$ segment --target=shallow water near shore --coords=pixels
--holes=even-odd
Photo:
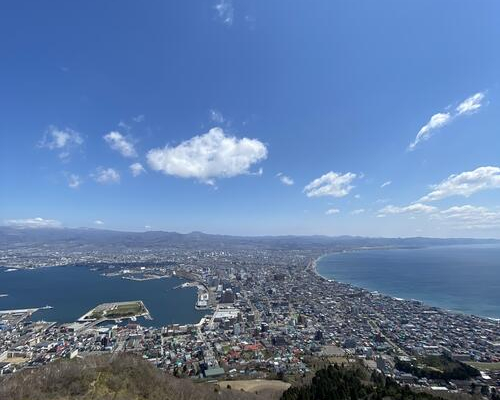
[[[468,246],[449,246],[409,249],[364,250],[330,254],[319,259],[316,264],[316,271],[324,277],[400,298],[420,300],[427,304],[458,312],[496,319],[500,318],[500,245],[472,245]]]
[[[105,277],[85,267],[67,266],[5,272],[7,269],[0,269],[0,293],[8,295],[0,298],[0,310],[11,309],[37,308],[49,305],[54,309],[40,310],[33,315],[34,320],[45,320],[63,323],[74,321],[96,305],[101,303],[117,301],[142,300],[150,312],[153,320],[138,319],[141,323],[147,326],[162,326],[173,323],[185,324],[190,323],[197,323],[205,313],[194,308],[197,297],[197,291],[195,287],[173,289],[185,281],[176,277],[141,281],[136,281],[114,277]]]

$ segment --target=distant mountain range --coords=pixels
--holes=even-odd
[[[152,249],[169,247],[190,248],[218,248],[233,247],[281,249],[285,250],[378,247],[416,247],[446,245],[500,243],[500,240],[494,239],[449,238],[448,239],[419,237],[405,238],[385,238],[353,236],[324,236],[320,235],[306,236],[236,236],[209,234],[198,232],[193,232],[186,234],[162,231],[128,232],[87,228],[25,228],[0,226],[0,249],[45,246],[63,248],[97,248],[108,247],[147,248]]]

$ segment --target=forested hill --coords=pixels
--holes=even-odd
[[[407,386],[401,386],[391,378],[387,378],[378,372],[373,372],[370,376],[365,369],[353,367],[346,368],[335,365],[331,365],[326,368],[319,370],[314,377],[310,384],[299,387],[292,387],[283,393],[281,400],[371,400],[439,400],[444,398],[425,392],[417,392],[413,391]],[[456,399],[458,400],[472,398],[470,396],[461,394],[455,394],[451,395],[447,395],[446,399]]]

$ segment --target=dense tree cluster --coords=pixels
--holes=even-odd
[[[476,369],[468,365],[452,359],[450,357],[442,355],[444,356],[431,356],[427,357],[421,361],[424,366],[418,366],[406,361],[396,360],[395,368],[401,371],[409,373],[420,378],[424,378],[440,380],[465,380],[479,376],[480,372]]]
[[[329,367],[319,370],[312,380],[311,384],[300,387],[292,387],[283,393],[282,400],[367,400],[380,400],[384,399],[407,400],[435,400],[437,398],[428,393],[418,392],[414,392],[407,386],[401,386],[391,378],[387,378],[381,374],[374,372],[367,380],[362,369],[352,368],[344,368],[337,365],[330,365]]]

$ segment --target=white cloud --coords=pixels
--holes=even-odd
[[[327,215],[332,215],[337,214],[341,211],[339,209],[331,208],[332,209],[328,209],[325,213]]]
[[[361,214],[365,212],[365,209],[358,209],[351,211],[352,216],[353,215],[357,215]]]
[[[436,185],[431,186],[432,190],[430,193],[418,200],[424,202],[439,200],[451,196],[462,196],[467,197],[479,191],[490,189],[500,188],[500,167],[486,166],[484,167],[480,167],[472,171],[463,172],[457,175],[451,175],[440,183]]]
[[[212,121],[218,124],[223,124],[225,121],[225,119],[223,115],[220,111],[213,109],[212,108],[209,112],[211,121]]]
[[[439,210],[435,207],[424,204],[419,203],[415,203],[408,206],[401,207],[390,205],[383,208],[378,211],[378,216],[382,216],[398,214],[427,214],[435,212]]]
[[[442,211],[439,213],[432,216],[433,219],[443,221],[443,222],[452,224],[454,227],[464,229],[477,229],[490,228],[500,226],[500,212],[490,210],[485,207],[469,205],[465,205],[461,206],[454,206]]]
[[[482,102],[485,96],[485,95],[482,91],[471,96],[458,105],[455,110],[455,115],[449,112],[441,113],[437,113],[433,115],[426,125],[423,126],[419,131],[414,141],[409,145],[408,150],[412,151],[421,142],[429,139],[432,135],[434,131],[450,123],[451,121],[460,116],[474,113],[482,106]]]
[[[109,144],[112,149],[121,153],[125,157],[136,157],[137,155],[136,151],[133,144],[128,140],[120,133],[116,131],[113,131],[103,136],[104,140]]]
[[[130,165],[129,167],[133,176],[136,177],[146,172],[146,171],[142,164],[137,162]]]
[[[456,109],[458,115],[467,114],[469,114],[477,111],[482,105],[482,103],[481,103],[485,96],[485,94],[481,92],[479,92],[468,98],[458,105]]]
[[[282,174],[284,173],[279,172],[276,176],[278,177],[283,184],[289,186],[294,185],[294,180],[290,177],[286,175]]]
[[[134,117],[132,117],[132,120],[137,123],[143,122],[145,118],[146,117],[142,114],[139,115]]]
[[[91,175],[94,179],[97,182],[103,184],[112,183],[116,183],[120,182],[120,175],[117,171],[112,168],[108,168],[98,167],[95,173]]]
[[[157,148],[149,151],[147,155],[148,164],[153,170],[160,171],[166,174],[186,178],[194,178],[208,184],[214,184],[215,178],[227,178],[250,173],[249,169],[254,164],[267,158],[267,148],[263,143],[256,139],[243,138],[239,139],[235,137],[226,136],[222,128],[212,128],[209,132],[192,138],[174,147]]]
[[[46,148],[50,150],[56,150],[60,151],[59,156],[60,158],[64,159],[68,157],[71,149],[83,144],[83,139],[79,133],[73,130],[68,128],[64,129],[60,129],[55,126],[49,126],[42,139],[37,145],[42,148]]]
[[[492,210],[485,207],[469,205],[453,206],[445,210],[441,210],[436,207],[420,203],[415,203],[405,207],[398,207],[390,205],[378,211],[377,217],[385,217],[389,215],[409,214],[411,219],[415,219],[415,215],[420,214],[427,215],[430,220],[440,224],[444,224],[453,229],[487,229],[500,227],[500,211],[496,210]]]
[[[214,7],[217,13],[217,15],[218,19],[222,21],[225,25],[231,26],[233,22],[234,16],[234,9],[233,5],[232,0],[217,0],[217,2]]]
[[[323,196],[344,197],[355,187],[350,184],[356,178],[356,174],[350,172],[342,174],[331,171],[314,180],[304,187],[303,191],[307,197],[318,197]]]
[[[383,183],[380,187],[383,188],[392,184],[392,181],[387,181]]]
[[[68,186],[73,189],[75,189],[79,187],[83,182],[83,181],[78,175],[74,174],[69,174],[68,179]]]
[[[94,224],[99,225],[104,225],[104,222],[100,220],[96,220],[95,219]]]
[[[409,150],[413,150],[420,142],[427,140],[431,137],[433,131],[446,125],[451,121],[451,115],[448,113],[438,113],[433,115],[429,121],[419,130],[415,139],[409,146]]]
[[[60,228],[62,225],[60,221],[49,219],[44,219],[40,217],[35,218],[19,219],[11,219],[5,221],[6,225],[11,226],[25,228]]]

